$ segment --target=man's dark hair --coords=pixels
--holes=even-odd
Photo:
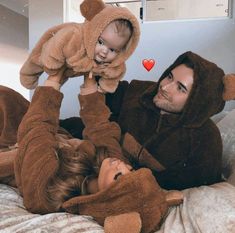
[[[189,68],[194,69],[194,63],[187,57],[185,57],[182,62],[183,63],[180,63],[185,65]]]

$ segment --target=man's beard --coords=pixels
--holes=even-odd
[[[153,101],[156,107],[160,109],[162,112],[168,114],[166,113],[171,114],[169,113],[174,114],[178,114],[182,111],[180,111],[174,107],[170,101],[171,100],[165,99],[159,99],[155,96],[153,99]]]

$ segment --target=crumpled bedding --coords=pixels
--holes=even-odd
[[[19,194],[17,189],[11,187],[0,183],[0,232],[3,233],[56,233],[60,232],[63,233],[104,233],[103,228],[96,223],[90,216],[82,216],[74,215],[66,213],[54,213],[43,215],[29,213],[24,207],[22,198]]]
[[[185,196],[183,204],[179,206],[172,208],[169,212],[161,228],[157,233],[235,233],[235,187],[230,184],[226,182],[222,182],[209,186],[203,186],[196,188],[191,188],[183,191]]]
[[[183,191],[185,195],[184,201],[181,205],[170,209],[160,229],[155,233],[235,233],[235,187],[226,182],[222,182],[214,185],[188,189]],[[43,215],[33,214],[28,212],[23,205],[22,199],[18,192],[18,190],[9,186],[0,183],[0,232],[3,233],[31,233],[29,232],[35,233],[39,232],[48,233],[58,232],[67,233],[104,233],[103,228],[96,223],[90,216],[81,216],[64,213],[56,213]]]

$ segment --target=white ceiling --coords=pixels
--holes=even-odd
[[[20,14],[26,16],[24,17],[28,17],[28,0],[0,0],[0,4]]]

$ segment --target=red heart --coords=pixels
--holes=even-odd
[[[155,61],[156,60],[152,59],[147,60],[149,59],[145,59],[141,61],[143,62],[142,63],[146,70],[149,71],[152,69],[155,64]]]

